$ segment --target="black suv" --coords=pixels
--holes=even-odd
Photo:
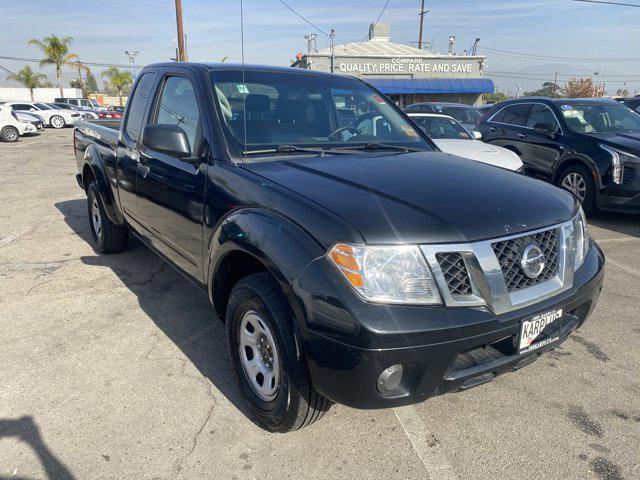
[[[608,210],[640,212],[640,115],[614,100],[590,99],[521,98],[498,104],[481,119],[478,128],[485,141],[513,150],[522,158],[527,173],[544,178],[571,191],[580,199],[586,212],[592,212],[598,208]]]
[[[640,96],[635,96],[626,100],[622,101],[623,104],[633,110],[640,112]]]

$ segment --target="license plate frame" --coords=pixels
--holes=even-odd
[[[517,340],[518,352],[519,355],[529,353],[556,341],[560,338],[559,334],[562,328],[563,308],[546,311],[523,319],[520,321],[520,327]]]

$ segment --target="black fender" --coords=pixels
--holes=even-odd
[[[88,185],[84,173],[86,168],[90,169],[94,179],[98,186],[101,196],[103,202],[103,206],[108,217],[115,225],[124,225],[125,221],[118,207],[112,187],[109,181],[105,166],[97,147],[94,145],[89,145],[84,153],[83,172],[83,182],[86,191]]]
[[[312,235],[290,219],[278,213],[266,209],[249,207],[233,211],[220,222],[214,232],[209,243],[209,261],[206,274],[210,301],[216,306],[216,290],[221,285],[216,279],[222,263],[228,255],[237,252],[249,254],[260,262],[271,274],[280,286],[293,309],[297,325],[297,335],[304,328],[306,315],[305,315],[302,302],[294,292],[292,286],[299,273],[303,271],[311,262],[326,253],[325,249]]]
[[[551,176],[552,183],[556,184],[559,179],[559,176],[566,166],[570,164],[579,163],[585,166],[592,172],[596,185],[600,190],[603,186],[602,179],[600,171],[596,163],[589,157],[581,154],[572,152],[562,156],[555,165]]]

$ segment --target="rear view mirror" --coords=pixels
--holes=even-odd
[[[177,157],[187,157],[191,155],[191,151],[188,138],[184,130],[176,125],[164,124],[146,125],[143,134],[143,145],[150,149]]]
[[[482,137],[482,135],[480,131],[474,130],[472,133],[473,138],[476,140],[480,140]]]

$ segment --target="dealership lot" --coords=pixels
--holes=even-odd
[[[640,322],[640,217],[604,213],[591,220],[591,232],[607,255],[607,275],[601,300],[589,322],[562,347],[519,372],[461,394],[439,397],[409,408],[362,412],[337,405],[315,425],[294,434],[274,435],[262,431],[248,419],[232,378],[221,324],[215,320],[206,297],[139,243],[131,239],[131,248],[118,256],[98,256],[91,247],[85,197],[75,183],[70,130],[65,128],[0,146],[0,383],[0,478],[84,479],[89,478],[433,478],[567,478],[640,479]]]

